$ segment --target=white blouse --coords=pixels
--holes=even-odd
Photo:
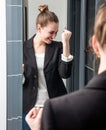
[[[44,74],[43,70],[44,66],[44,60],[45,54],[43,53],[41,54],[35,54],[37,63],[38,73],[38,86],[39,84],[38,88],[37,101],[35,105],[35,107],[43,107],[45,101],[49,98],[47,90],[47,87]]]

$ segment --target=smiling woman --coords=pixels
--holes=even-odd
[[[67,94],[67,92],[63,81],[62,78],[69,78],[71,74],[72,62],[73,57],[70,53],[70,49],[69,42],[71,36],[71,32],[65,29],[63,29],[61,36],[62,42],[56,41],[54,41],[55,36],[56,37],[58,30],[59,25],[59,21],[57,15],[53,12],[49,11],[48,6],[49,5],[41,5],[37,8],[40,12],[37,17],[36,20],[36,28],[37,32],[29,40],[25,41],[23,48],[23,56],[24,72],[23,72],[25,79],[25,81],[23,85],[23,115],[25,116],[29,111],[32,107],[41,107],[47,99]]]

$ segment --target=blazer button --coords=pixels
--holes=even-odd
[[[34,74],[34,78],[37,78],[36,74],[35,76]]]
[[[33,90],[35,90],[35,86],[33,86]]]

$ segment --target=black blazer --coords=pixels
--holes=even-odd
[[[106,71],[99,75],[95,76],[88,84],[84,89],[74,92],[74,93],[63,96],[49,100],[46,101],[44,107],[42,121],[41,130],[106,130]]]
[[[67,93],[66,89],[63,82],[62,78],[66,78],[70,77],[71,73],[72,63],[72,61],[68,62],[65,62],[61,60],[62,47],[62,43],[60,42],[52,41],[52,43],[48,45],[47,43],[45,52],[44,67],[44,73],[47,86],[48,93],[50,98],[56,97]],[[26,113],[35,105],[36,101],[37,94],[38,88],[38,72],[36,60],[35,54],[33,46],[33,41],[34,35],[33,37],[24,43],[23,51],[23,55],[24,69],[25,82],[23,85],[23,112]]]

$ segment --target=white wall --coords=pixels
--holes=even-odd
[[[55,12],[59,19],[59,31],[57,35],[56,40],[61,40],[61,33],[63,28],[66,27],[67,23],[67,0],[60,0],[62,1],[58,0],[28,0],[28,38],[32,36],[34,33],[35,35],[36,29],[36,27],[35,22],[36,18],[39,13],[38,8],[39,5],[48,4],[49,10]]]

